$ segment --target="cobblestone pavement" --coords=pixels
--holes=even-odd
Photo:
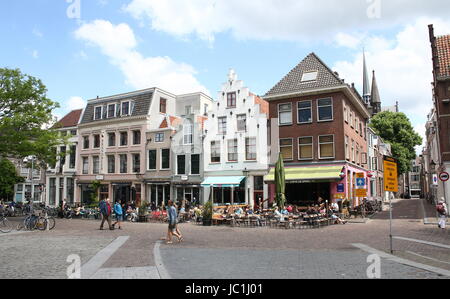
[[[213,277],[240,278],[366,278],[365,272],[368,265],[366,259],[368,254],[352,246],[353,243],[360,243],[385,252],[389,250],[389,229],[388,212],[383,212],[364,224],[357,223],[316,229],[292,230],[261,228],[204,227],[189,223],[179,225],[186,239],[182,244],[162,245],[160,250],[163,262],[170,276],[174,278],[208,278]],[[129,236],[128,240],[104,263],[94,277],[109,277],[117,275],[121,278],[148,277],[155,277],[155,258],[153,252],[156,242],[165,235],[167,228],[166,224],[135,224],[125,223],[122,231],[99,231],[99,221],[75,220],[58,220],[55,231],[0,235],[0,278],[64,278],[67,266],[66,257],[71,254],[79,254],[84,264],[119,236]],[[394,235],[404,237],[450,245],[450,231],[437,230],[437,227],[423,224],[420,202],[416,200],[401,200],[394,203]],[[450,270],[450,251],[446,249],[400,240],[394,240],[394,254],[423,264]],[[382,265],[383,278],[437,278],[437,274],[383,260]],[[280,269],[272,273],[270,269]]]

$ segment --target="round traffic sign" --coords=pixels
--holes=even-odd
[[[443,173],[440,173],[439,178],[442,182],[447,182],[450,178],[450,177],[449,173],[445,172],[441,172]]]

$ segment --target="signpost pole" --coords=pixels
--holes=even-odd
[[[392,226],[392,219],[393,221],[392,212],[392,198],[393,197],[389,196],[389,203],[390,209],[389,207],[390,213],[390,253],[393,254],[393,243]]]
[[[398,171],[397,160],[391,157],[384,156],[384,181],[385,191],[392,192],[398,192]],[[393,254],[393,232],[392,228],[393,224],[392,201],[392,196],[389,196],[389,204],[390,222],[389,226],[390,250],[391,254]]]

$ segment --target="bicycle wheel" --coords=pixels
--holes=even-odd
[[[5,218],[4,217],[1,221],[0,219],[0,231],[3,233],[8,233],[12,231],[12,227],[9,221]]]
[[[39,230],[43,231],[46,230],[47,226],[47,220],[43,217],[39,217],[36,222],[36,223],[35,227]]]
[[[53,230],[55,228],[56,222],[55,218],[53,217],[48,217],[47,221],[49,226],[49,230]]]

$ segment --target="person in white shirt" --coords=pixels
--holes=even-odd
[[[446,228],[446,223],[448,211],[448,209],[445,203],[445,198],[441,198],[437,206],[437,210],[439,217],[439,225],[438,223],[439,228],[444,229]]]

